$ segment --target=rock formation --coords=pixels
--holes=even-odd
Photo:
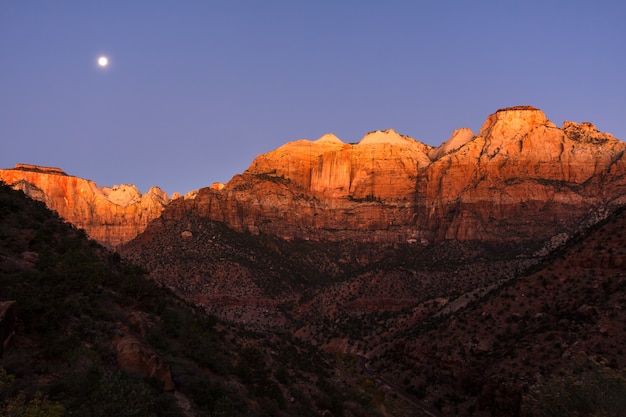
[[[475,138],[454,151],[442,156],[420,171],[417,183],[416,225],[428,239],[490,240],[502,236],[512,239],[546,238],[585,222],[591,223],[606,210],[624,203],[623,187],[626,162],[623,158],[625,144],[610,135],[599,132],[591,124],[566,122],[560,130],[539,110],[527,106],[500,110],[489,117]]]
[[[301,140],[289,143],[271,152],[258,156],[244,173],[236,176],[221,189],[202,189],[193,201],[176,201],[166,216],[178,216],[189,210],[195,210],[207,217],[227,223],[237,230],[272,233],[284,238],[329,239],[338,240],[345,239],[393,241],[411,236],[416,177],[419,167],[431,163],[427,153],[431,147],[389,130],[368,133],[358,144],[345,144],[330,133],[315,141]]]
[[[529,385],[548,368],[556,370],[582,346],[591,354],[615,359],[616,368],[623,367],[624,355],[615,341],[624,339],[620,324],[624,285],[619,273],[625,261],[622,229],[624,225],[624,143],[586,123],[565,122],[560,129],[539,110],[528,106],[503,109],[489,116],[477,134],[468,129],[457,130],[437,149],[389,131],[369,133],[358,144],[348,144],[329,134],[316,141],[295,141],[257,158],[246,171],[220,188],[201,189],[195,199],[177,199],[136,239],[123,247],[120,253],[143,266],[156,281],[205,311],[249,328],[278,329],[334,352],[351,352],[370,358],[371,369],[413,393],[420,392],[430,404],[450,402],[442,414],[455,415],[519,410],[521,387]],[[571,258],[531,275],[522,274],[542,267],[536,254],[545,255],[567,241],[571,233],[607,216],[607,221],[566,246]],[[594,234],[585,251],[573,246]],[[261,234],[236,233],[230,228]],[[281,240],[274,236],[305,239]]]
[[[126,371],[133,372],[145,377],[154,377],[162,383],[164,391],[172,391],[175,387],[173,382],[169,365],[163,361],[161,357],[143,340],[130,332],[127,328],[120,329],[118,334],[112,341],[112,346],[116,353],[117,361],[120,367]]]
[[[225,222],[237,230],[268,233],[287,238],[404,242],[428,242],[446,240],[541,241],[563,231],[572,232],[580,225],[594,222],[612,208],[624,202],[625,144],[608,134],[599,132],[589,123],[566,122],[558,129],[541,111],[527,105],[499,110],[489,116],[476,136],[470,129],[459,129],[438,148],[433,148],[390,130],[370,132],[358,144],[346,144],[330,133],[315,141],[299,140],[257,157],[244,173],[236,176],[222,188],[202,189],[195,200],[177,200],[164,215],[176,217],[187,211],[193,211],[212,219]]]
[[[92,181],[68,175],[59,169],[22,164],[18,164],[12,169],[0,170],[0,180],[16,189],[20,189],[30,197],[43,202],[51,209],[56,211],[62,218],[80,228],[84,229],[91,238],[109,247],[113,248],[132,239],[145,229],[149,222],[160,215],[168,200],[167,194],[157,187],[152,188],[143,196],[133,185],[124,185],[100,188]]]
[[[446,142],[434,148],[391,130],[370,132],[355,144],[345,143],[329,133],[314,141],[299,140],[257,157],[243,174],[234,176],[227,184],[216,184],[172,201],[163,215],[167,218],[179,218],[188,212],[226,223],[235,230],[271,234],[287,239],[300,238],[317,240],[426,243],[450,239],[504,242],[543,242],[560,233],[570,234],[582,225],[593,223],[624,202],[626,163],[623,157],[626,145],[609,134],[600,132],[590,123],[565,122],[559,129],[541,110],[528,106],[500,109],[489,117],[477,134],[466,128],[455,130]],[[93,182],[69,176],[58,169],[19,165],[14,169],[0,171],[0,179],[44,202],[67,220],[86,230],[91,237],[111,247],[130,240],[144,229],[149,221],[159,216],[169,199],[160,189],[154,187],[143,197],[133,185],[99,189]]]

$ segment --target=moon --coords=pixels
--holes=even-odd
[[[98,59],[98,65],[101,67],[106,67],[108,64],[108,58],[105,56],[100,56]]]

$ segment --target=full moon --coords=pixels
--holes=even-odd
[[[102,67],[106,67],[108,64],[108,58],[104,56],[102,56],[98,58],[98,65]]]

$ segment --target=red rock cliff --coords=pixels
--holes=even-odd
[[[505,236],[509,239],[550,236],[559,230],[567,229],[586,221],[591,222],[605,210],[624,203],[624,193],[626,162],[623,157],[625,144],[612,136],[598,131],[591,124],[566,122],[558,129],[540,110],[528,107],[516,107],[501,110],[489,116],[476,137],[455,150],[442,156],[420,171],[417,187],[419,196],[416,207],[416,225],[430,239],[471,239],[490,240]]]
[[[352,239],[378,241],[396,241],[412,235],[413,214],[416,195],[415,188],[418,170],[431,162],[427,154],[431,148],[410,138],[402,136],[392,130],[368,133],[358,144],[345,144],[333,135],[326,135],[315,141],[301,140],[289,143],[273,151],[256,158],[246,172],[236,176],[220,190],[202,189],[194,200],[176,201],[166,215],[177,216],[183,211],[192,210],[213,219],[226,222],[236,229],[275,234],[283,238]]]
[[[0,179],[44,202],[67,220],[86,230],[92,238],[113,247],[133,238],[168,205],[163,216],[178,217],[189,211],[223,222],[235,229],[290,238],[400,242],[440,241],[445,239],[538,242],[563,232],[570,233],[582,225],[593,223],[609,210],[625,203],[626,177],[625,144],[609,134],[599,132],[592,124],[567,122],[559,129],[542,111],[526,105],[500,110],[489,116],[477,135],[467,128],[454,131],[449,140],[434,148],[390,130],[371,132],[356,144],[348,144],[329,134],[315,141],[299,140],[257,157],[243,174],[235,176],[226,184],[200,190],[194,198],[177,199],[170,203],[163,192],[155,187],[142,197],[133,185],[99,189],[93,182],[66,175],[60,169],[26,166],[0,171]]]
[[[106,246],[113,248],[132,239],[144,230],[149,222],[160,215],[168,200],[167,195],[157,187],[153,187],[149,192],[143,195],[132,185],[99,188],[94,182],[65,174],[61,169],[42,167],[32,165],[18,164],[12,169],[0,170],[0,180],[16,189],[20,189],[32,198],[42,201],[51,209],[56,211],[67,221],[86,231],[90,237]]]
[[[582,223],[595,221],[605,210],[624,203],[626,165],[623,156],[626,145],[610,135],[597,131],[592,124],[565,122],[560,129],[549,121],[541,110],[525,106],[500,110],[489,116],[476,136],[468,129],[459,129],[437,149],[390,131],[369,133],[358,144],[345,144],[333,135],[326,135],[316,141],[302,140],[290,143],[256,158],[247,171],[235,177],[221,189],[203,189],[194,200],[176,201],[166,210],[165,216],[178,216],[183,211],[193,210],[207,217],[226,222],[236,229],[275,234],[284,238],[347,239],[378,241],[439,241],[443,239],[510,241],[541,240],[564,231],[573,231]]]

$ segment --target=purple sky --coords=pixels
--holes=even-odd
[[[368,131],[390,128],[430,145],[440,145],[456,128],[469,127],[476,132],[489,114],[505,106],[532,105],[543,110],[559,127],[564,120],[593,122],[600,129],[626,141],[626,2],[620,1],[434,1],[253,0],[249,1],[71,1],[3,0],[0,9],[0,168],[8,168],[20,162],[59,167],[68,173],[95,181],[100,187],[132,182],[144,193],[154,184],[168,192],[185,192],[231,178],[246,169],[255,156],[301,138],[313,140],[330,131],[346,142],[358,142]],[[110,67],[98,68],[96,60],[101,53],[110,57]]]

